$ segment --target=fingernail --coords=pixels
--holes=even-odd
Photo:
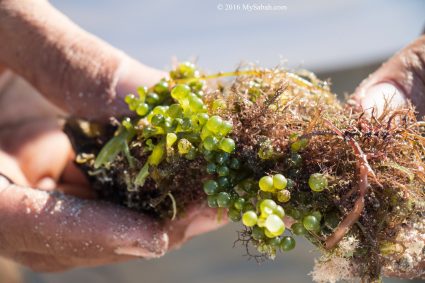
[[[141,241],[136,241],[134,245],[130,246],[119,247],[114,250],[115,254],[120,255],[132,256],[137,257],[142,257],[146,259],[153,258],[157,258],[163,256],[167,250],[169,241],[168,237],[169,236],[165,233],[160,236],[156,236],[151,239],[145,243]]]
[[[116,249],[115,250],[114,252],[119,255],[125,255],[139,257],[147,257],[149,253],[145,250],[140,248],[134,247],[120,247]]]
[[[363,91],[361,95],[362,99],[361,102],[362,106],[365,111],[370,113],[374,107],[376,115],[381,114],[384,109],[386,103],[393,109],[401,107],[406,106],[407,101],[403,93],[398,87],[393,84],[388,82],[384,82],[372,86]]]
[[[145,259],[156,258],[163,256],[165,254],[166,250],[154,251],[150,251],[142,248],[134,247],[119,247],[114,250],[115,254],[120,255],[131,256],[145,258]]]
[[[8,178],[4,176],[0,173],[0,189],[4,189],[8,188],[11,184],[11,183]]]

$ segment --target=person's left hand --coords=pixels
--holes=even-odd
[[[0,254],[7,256],[36,270],[45,271],[56,271],[81,266],[92,266],[126,260],[136,257],[151,258],[161,256],[167,251],[180,245],[193,236],[216,228],[225,222],[217,223],[215,210],[204,208],[202,204],[186,213],[184,218],[167,223],[158,222],[148,216],[133,212],[121,207],[95,200],[88,183],[83,175],[75,166],[73,162],[74,154],[68,139],[57,122],[56,112],[44,101],[42,97],[20,79],[15,76],[9,78],[7,91],[0,91],[0,172],[11,179],[16,185],[9,184],[5,178],[0,177]]]

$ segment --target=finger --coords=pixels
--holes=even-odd
[[[4,175],[9,177],[14,182],[25,186],[29,184],[28,180],[27,179],[22,172],[18,162],[17,162],[15,158],[4,152],[0,150],[0,174],[4,174]]]
[[[35,0],[23,1],[4,0],[0,2],[0,39],[8,44],[0,44],[0,62],[12,69],[27,80],[51,101],[70,114],[91,119],[104,119],[112,115],[117,116],[128,113],[122,97],[140,85],[149,85],[165,75],[161,72],[150,68],[139,63],[97,38],[84,31],[55,9],[46,1],[39,1]]]
[[[50,255],[63,259],[63,264],[75,264],[79,266],[106,264],[110,260],[128,259],[129,255],[146,258],[154,258],[163,255],[168,247],[168,238],[159,223],[147,216],[116,206],[102,202],[83,200],[57,193],[52,193],[33,189],[7,185],[4,178],[0,177],[0,236],[1,240],[0,251],[8,254],[29,252]]]
[[[18,140],[19,146],[15,154],[22,170],[25,175],[30,182],[30,186],[34,186],[38,188],[49,189],[54,189],[57,183],[69,161],[69,157],[72,151],[70,143],[67,137],[60,129],[58,125],[53,128],[49,128],[44,130],[36,131],[25,139]],[[27,132],[34,130],[34,125],[28,124],[21,130]]]
[[[165,225],[168,227],[169,243],[169,249],[175,249],[180,247],[183,243],[196,236],[218,229],[228,223],[226,210],[217,211],[217,209],[213,209],[206,206],[205,203],[199,203],[191,206],[183,213],[181,217],[170,221]]]
[[[385,102],[389,101],[393,107],[406,105],[406,98],[410,100],[415,105],[419,115],[425,115],[425,34],[399,52],[379,68],[376,72],[372,74],[356,89],[354,97],[365,109],[375,107],[380,112],[382,112]]]

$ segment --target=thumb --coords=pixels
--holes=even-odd
[[[52,193],[35,189],[12,185],[9,180],[0,174],[0,254],[9,257],[38,270],[53,270],[57,268],[63,269],[80,266],[94,266],[118,261],[127,260],[134,257],[155,258],[163,255],[168,248],[168,237],[160,223],[148,216],[106,203],[97,201],[79,199],[56,192]],[[51,267],[45,262],[35,262],[33,257],[27,255],[36,255],[56,260],[50,263]]]
[[[143,65],[99,39],[83,30],[50,5],[47,1],[40,1],[36,0],[22,1],[5,0],[0,2],[0,38],[3,43],[0,47],[0,63],[10,68],[28,81],[52,102],[70,114],[78,117],[101,120],[113,115],[118,116],[127,114],[127,108],[123,101],[123,96],[130,92],[134,91],[137,86],[144,85],[149,85],[165,75],[161,72]]]
[[[425,115],[425,34],[400,51],[384,64],[376,71],[367,78],[361,84],[356,90],[353,98],[366,110],[373,107],[381,113],[387,101],[392,107],[405,106],[408,99],[412,102],[420,116]]]

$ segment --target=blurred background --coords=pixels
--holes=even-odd
[[[242,62],[251,62],[270,67],[280,64],[292,68],[307,68],[317,73],[321,79],[331,79],[334,91],[342,96],[351,93],[362,80],[385,60],[420,34],[425,24],[425,1],[365,0],[318,0],[314,1],[300,0],[211,0],[207,1],[185,0],[176,1],[168,0],[145,1],[137,0],[104,1],[72,0],[50,0],[54,5],[82,27],[128,53],[148,65],[163,69],[169,69],[173,58],[180,60],[194,60],[204,71],[211,72],[234,69]],[[229,225],[224,229],[196,238],[179,250],[170,253],[158,260],[133,262],[96,268],[82,269],[56,274],[42,274],[23,269],[24,281],[29,283],[114,282],[130,283],[135,282],[234,282],[297,282],[312,282],[308,274],[312,269],[315,254],[314,247],[301,239],[297,241],[297,248],[290,253],[278,255],[277,259],[259,265],[254,261],[247,261],[242,247],[231,248],[239,225]],[[275,6],[276,11],[254,10],[249,12],[247,5]],[[384,282],[405,282],[401,280],[389,279]]]

